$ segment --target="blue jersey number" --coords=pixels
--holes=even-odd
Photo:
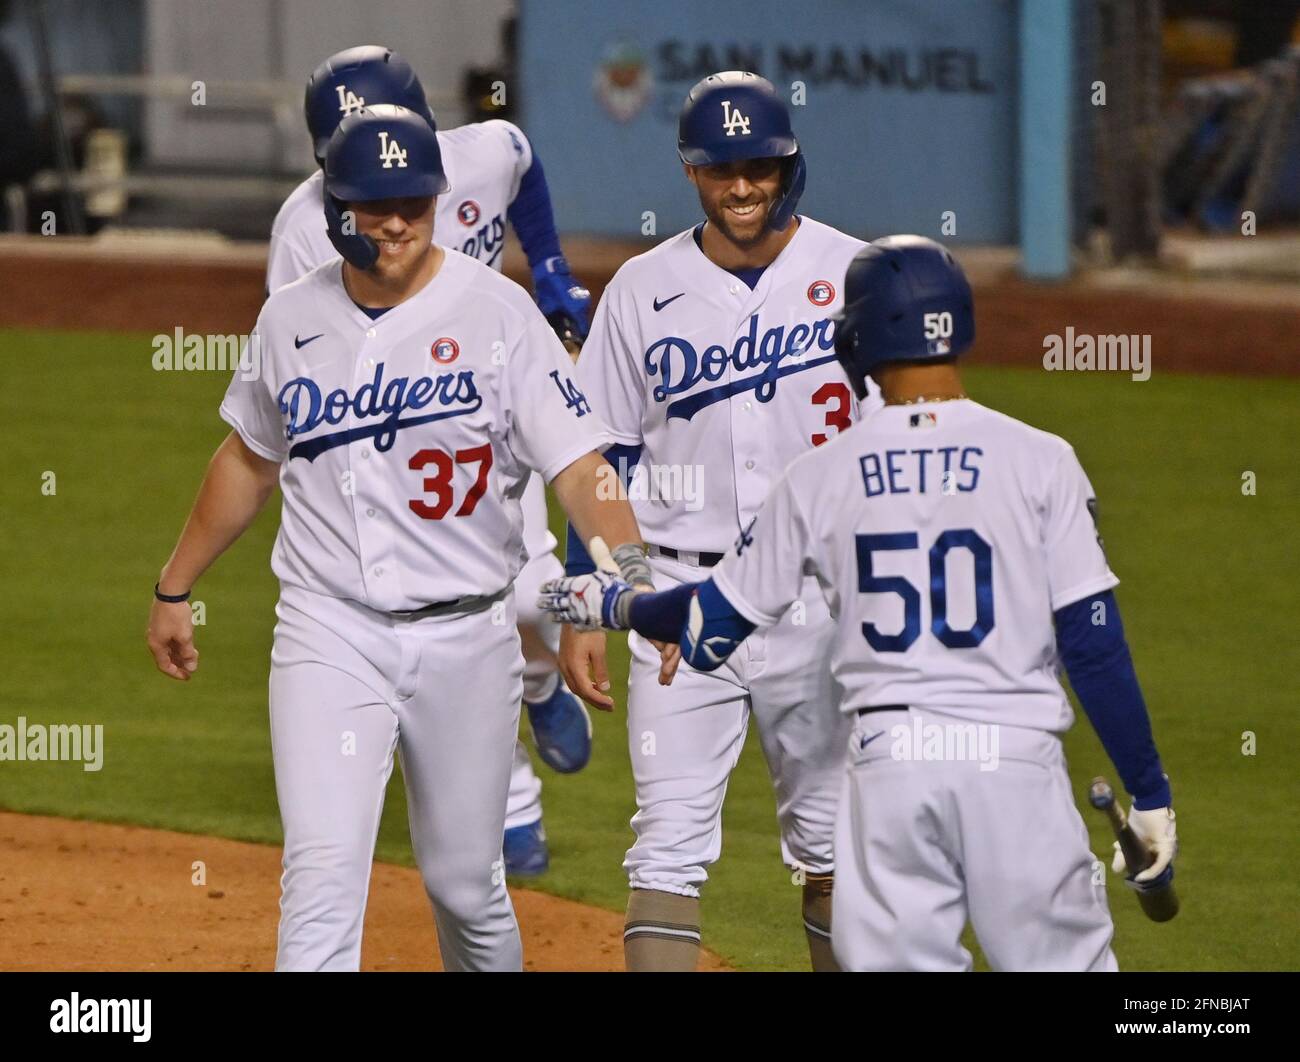
[[[970,648],[978,646],[994,627],[994,607],[992,583],[992,551],[988,543],[972,528],[943,531],[929,551],[931,620],[931,632],[948,648]],[[860,593],[895,593],[903,600],[904,625],[897,635],[882,634],[873,623],[862,623],[863,635],[872,648],[880,652],[904,652],[917,640],[921,631],[921,593],[902,576],[877,576],[872,574],[872,554],[877,551],[917,549],[919,537],[913,531],[887,534],[855,535]],[[966,548],[974,559],[976,615],[973,625],[965,630],[955,630],[947,620],[947,555],[953,548]]]

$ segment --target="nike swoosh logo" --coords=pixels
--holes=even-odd
[[[300,349],[314,340],[322,337],[325,333],[321,333],[301,340],[295,335],[294,342],[295,344],[295,348]]]
[[[877,738],[881,736],[886,732],[880,731],[864,739],[860,739],[860,751]]]
[[[685,292],[683,292],[661,301],[656,297],[653,301],[653,307],[656,313],[661,310],[674,301],[684,296]]]

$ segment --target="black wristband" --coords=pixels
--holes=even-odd
[[[164,594],[160,591],[158,583],[155,583],[154,592],[156,600],[166,603],[182,603],[187,602],[190,598],[192,591],[187,591],[183,594],[179,595],[170,595]]]

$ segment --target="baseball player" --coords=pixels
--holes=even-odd
[[[500,271],[507,219],[514,228],[531,264],[537,302],[562,338],[579,343],[588,326],[589,295],[572,277],[561,253],[543,168],[523,133],[511,123],[494,120],[437,133],[451,192],[438,200],[434,229],[438,239]],[[519,577],[517,597],[525,659],[524,700],[540,757],[562,774],[579,770],[590,760],[591,724],[585,708],[561,683],[556,664],[559,630],[536,612],[534,604],[540,583],[563,572],[548,525],[544,488],[538,477],[530,477],[523,497],[524,537],[530,558]],[[405,106],[434,123],[421,83],[411,67],[391,49],[361,45],[330,56],[311,74],[305,93],[305,114],[317,161],[322,165],[327,142],[342,118],[364,105],[387,103]],[[318,170],[298,186],[278,212],[271,234],[267,286],[273,291],[339,255],[328,238],[322,209],[323,174]],[[537,875],[548,869],[548,851],[542,824],[541,786],[522,741],[516,747],[504,841],[506,868],[510,874]]]
[[[840,965],[851,970],[970,970],[972,958],[959,941],[968,918],[991,965],[996,970],[1115,970],[1105,892],[1095,884],[1086,831],[1072,800],[1059,737],[1074,721],[1055,669],[1059,660],[1134,801],[1130,822],[1155,858],[1131,879],[1137,886],[1171,877],[1177,837],[1170,793],[1128,649],[1095,519],[1095,493],[1068,443],[968,400],[953,360],[974,342],[972,298],[965,276],[946,249],[928,239],[904,235],[877,241],[856,256],[844,281],[845,308],[836,321],[836,352],[857,395],[865,397],[870,374],[883,391],[885,408],[829,444],[796,460],[779,479],[753,524],[707,581],[634,598],[617,578],[601,573],[550,584],[545,606],[571,623],[598,623],[664,640],[680,630],[682,657],[708,675],[725,666],[751,632],[776,625],[812,574],[827,597],[836,622],[835,676],[843,690],[839,709],[855,721],[837,829],[832,943]],[[1117,843],[1115,870],[1127,871]]]
[[[693,86],[680,115],[678,150],[687,177],[696,188],[706,220],[623,265],[605,291],[578,364],[579,384],[605,418],[615,442],[605,459],[629,473],[628,491],[648,545],[657,587],[699,581],[751,519],[771,485],[792,459],[844,431],[862,412],[834,360],[831,317],[840,305],[839,278],[863,242],[794,212],[805,183],[805,165],[784,104],[768,81],[749,72],[722,72]],[[631,887],[625,931],[625,958],[630,970],[690,970],[696,966],[700,939],[699,892],[721,850],[721,812],[728,778],[743,746],[750,710],[754,715],[777,795],[783,856],[803,885],[803,915],[814,969],[834,969],[829,942],[833,828],[847,725],[832,710],[830,659],[833,629],[825,603],[811,578],[800,586],[798,607],[714,674],[688,671],[666,686],[672,667],[643,638],[633,635],[627,723],[637,800],[635,841],[625,861]],[[570,688],[598,708],[609,708],[603,634],[564,631],[560,662]],[[566,569],[572,575],[592,570],[579,536],[571,534]]]
[[[159,668],[174,679],[190,679],[198,660],[186,598],[199,576],[247,527],[279,481],[284,501],[272,565],[281,582],[270,674],[270,718],[277,791],[285,835],[277,970],[356,970],[374,841],[395,750],[401,756],[414,853],[434,909],[443,963],[449,970],[519,970],[522,964],[518,931],[502,871],[502,838],[524,671],[512,587],[526,557],[520,501],[531,469],[551,483],[575,525],[624,544],[631,579],[649,579],[631,507],[619,499],[600,500],[599,452],[609,437],[571,377],[572,361],[525,291],[469,255],[432,243],[436,196],[448,190],[438,138],[424,116],[401,107],[378,104],[345,117],[326,148],[324,217],[340,255],[267,298],[250,341],[253,371],[237,370],[220,410],[233,429],[213,458],[190,518],[156,585],[148,641]]]

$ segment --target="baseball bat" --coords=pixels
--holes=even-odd
[[[1129,871],[1128,883],[1136,890],[1140,906],[1147,917],[1156,922],[1164,922],[1173,918],[1179,911],[1179,901],[1173,885],[1173,867],[1171,863],[1154,881],[1143,883],[1134,882],[1133,878],[1153,863],[1153,855],[1134,833],[1115,797],[1114,791],[1105,778],[1099,777],[1092,781],[1089,792],[1089,800],[1092,805],[1106,814],[1120,847]]]
[[[614,560],[608,547],[601,536],[593,536],[588,545],[589,555],[597,568],[602,571],[615,575],[620,575],[619,566]]]

